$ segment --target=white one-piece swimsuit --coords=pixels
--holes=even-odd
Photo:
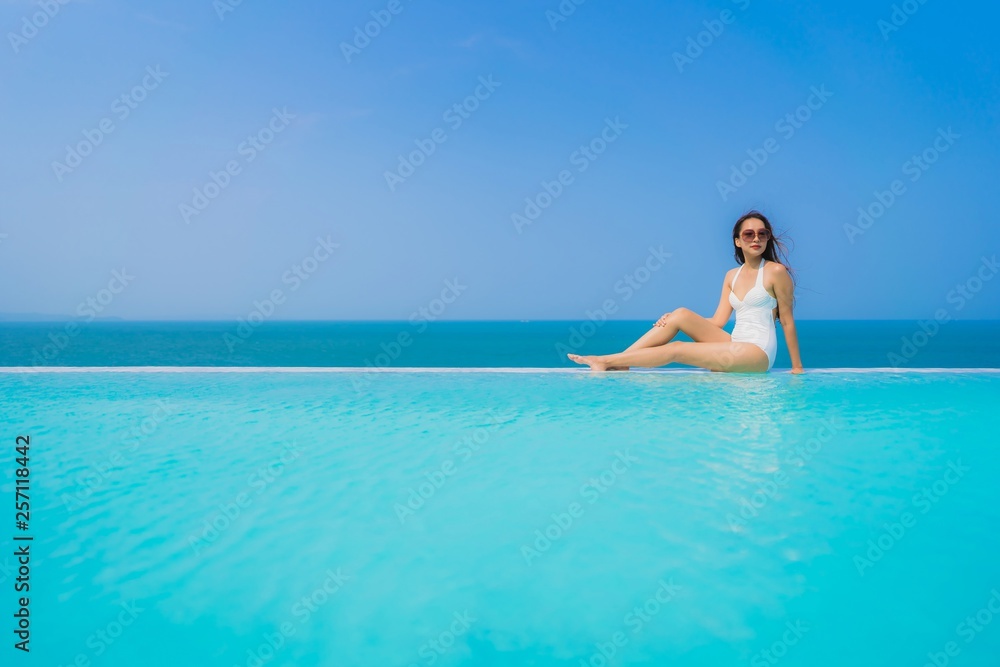
[[[731,283],[730,302],[735,311],[736,322],[730,338],[734,342],[747,342],[759,346],[768,357],[768,371],[772,368],[776,357],[777,341],[772,309],[777,305],[777,300],[767,292],[763,285],[764,267],[766,260],[762,259],[755,284],[741,300],[736,297],[733,290],[736,281],[744,265],[740,266]]]

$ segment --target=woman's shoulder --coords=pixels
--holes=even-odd
[[[765,285],[772,289],[780,285],[787,285],[792,283],[791,274],[786,266],[777,261],[771,260],[766,263],[764,267],[764,277]]]
[[[788,268],[779,262],[772,260],[766,262],[765,267],[765,272],[775,274],[788,274]]]

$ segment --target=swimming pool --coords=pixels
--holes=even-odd
[[[195,665],[916,665],[995,665],[1000,649],[1000,512],[995,417],[1000,400],[1000,374],[994,371],[773,373],[766,376],[667,371],[596,375],[581,371],[353,371],[101,372],[0,372],[6,517],[1,554],[12,554],[15,436],[31,436],[31,665]],[[12,624],[14,567],[0,556],[3,615]]]

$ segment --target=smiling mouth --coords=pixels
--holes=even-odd
[[[755,249],[759,249],[761,246],[758,244],[754,244],[750,246]]]

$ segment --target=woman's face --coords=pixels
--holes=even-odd
[[[770,233],[763,222],[756,218],[749,218],[742,223],[741,227],[740,234],[735,241],[736,246],[742,249],[745,258],[753,257],[757,257],[763,254],[770,239]]]

